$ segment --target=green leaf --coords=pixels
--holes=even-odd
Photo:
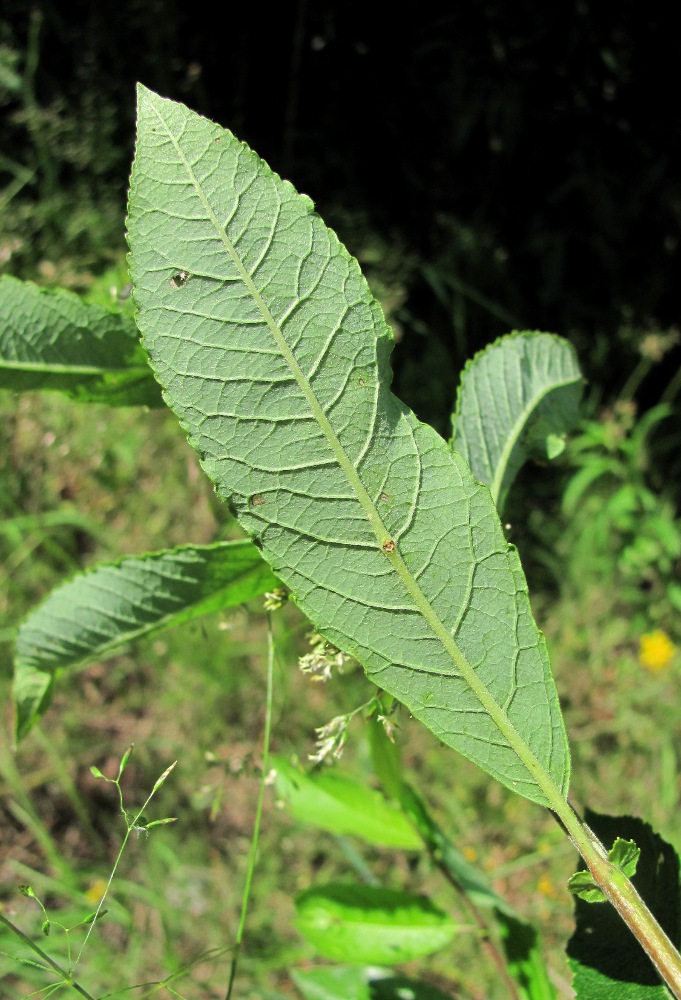
[[[451,996],[431,985],[373,966],[368,967],[348,966],[330,966],[326,965],[308,969],[292,969],[290,974],[295,984],[306,1000],[452,1000]]]
[[[276,772],[275,782],[277,794],[289,803],[292,815],[302,823],[340,835],[349,834],[362,838],[366,842],[386,847],[408,850],[420,850],[423,846],[421,839],[398,807],[376,791],[335,771],[325,770],[307,775],[282,758],[277,758],[271,763]]]
[[[619,868],[628,878],[632,878],[636,872],[638,861],[640,857],[640,849],[633,840],[627,840],[617,837],[612,847],[608,853],[608,860]]]
[[[312,205],[227,131],[140,86],[137,149],[131,182],[128,227],[138,320],[151,363],[209,476],[320,634],[359,661],[374,682],[400,700],[440,738],[520,794],[546,805],[567,792],[569,769],[567,742],[543,638],[534,623],[518,555],[507,543],[488,490],[475,483],[464,460],[390,393],[392,336],[356,262],[314,213]]]
[[[397,743],[389,737],[383,724],[375,713],[366,721],[366,733],[374,772],[383,789],[390,798],[401,803],[402,793],[405,786],[400,749]]]
[[[564,446],[564,434],[575,426],[578,420],[583,381],[572,345],[555,335],[536,332],[516,332],[493,343],[466,364],[458,390],[451,447],[465,457],[475,478],[489,487],[498,510],[502,511],[509,488],[522,466],[532,452],[550,459],[560,454]]]
[[[572,894],[589,903],[601,903],[606,901],[607,897],[603,891],[594,881],[589,871],[585,870],[574,873],[568,880],[567,887]]]
[[[575,899],[576,929],[567,946],[568,959],[573,973],[573,985],[577,1000],[666,1000],[668,994],[650,960],[612,906],[594,906],[579,898]],[[602,842],[615,842],[608,858],[619,857],[629,868],[636,852],[629,845],[638,845],[640,850],[634,884],[677,949],[681,943],[681,891],[679,858],[674,849],[641,820],[633,817],[609,817],[587,811],[585,820]]]
[[[276,587],[278,583],[251,542],[246,540],[203,546],[188,546],[122,559],[116,563],[102,565],[76,577],[53,591],[22,623],[17,636],[15,652],[14,698],[17,712],[17,739],[21,739],[48,707],[56,673],[93,659],[111,655],[128,642],[219,609],[237,605]]]
[[[395,964],[437,951],[449,944],[455,935],[456,927],[453,920],[425,897],[373,886],[330,884],[300,893],[295,897],[296,925],[301,934],[325,956],[337,961],[347,961],[350,956],[355,963]]]
[[[37,389],[60,391],[79,401],[104,403],[117,406],[137,405],[156,406],[163,405],[160,389],[153,376],[144,351],[139,344],[139,334],[132,319],[83,300],[68,292],[46,290],[10,277],[2,277],[0,281],[0,387],[18,392]]]

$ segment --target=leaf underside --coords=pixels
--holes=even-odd
[[[465,462],[390,392],[392,335],[354,260],[313,211],[312,202],[274,174],[253,152],[217,125],[140,87],[137,149],[131,183],[128,226],[138,325],[167,402],[175,410],[216,487],[320,633],[360,661],[372,681],[398,698],[440,738],[519,793],[546,805],[548,787],[566,791],[570,759],[543,638],[535,626],[517,553],[506,544],[489,492],[474,481]]]
[[[162,405],[161,394],[140,344],[137,328],[131,318],[85,301],[66,291],[51,291],[7,276],[0,279],[0,387],[14,391],[45,390],[60,391],[79,401],[104,403],[110,405]]]
[[[458,389],[456,413],[453,418],[452,448],[464,456],[476,480],[489,486],[498,509],[502,510],[508,491],[520,469],[531,453],[547,456],[547,442],[551,436],[559,438],[574,427],[578,420],[583,381],[572,344],[562,338],[542,332],[516,332],[501,338],[480,352],[466,364]]]

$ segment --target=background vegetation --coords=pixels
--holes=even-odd
[[[316,3],[211,6],[156,0],[96,4],[4,2],[0,25],[0,270],[114,303],[125,295],[124,240],[125,194],[132,151],[136,79],[230,127],[312,199],[360,261],[396,329],[396,392],[446,434],[458,373],[467,356],[512,327],[549,329],[573,339],[589,381],[584,425],[552,468],[528,469],[511,498],[509,518],[549,644],[575,755],[574,800],[605,812],[642,814],[680,848],[677,690],[681,558],[678,301],[681,212],[681,129],[662,98],[677,91],[678,44],[667,15],[656,4],[536,3],[421,4],[411,19],[388,18],[384,5]],[[82,975],[93,990],[159,978],[234,938],[254,805],[263,703],[263,635],[255,607],[185,627],[86,670],[64,687],[43,726],[12,754],[8,710],[0,746],[0,900],[28,929],[39,927],[40,914],[15,888],[25,882],[68,919],[94,898],[123,835],[112,789],[91,777],[90,764],[112,775],[127,744],[137,743],[124,787],[140,803],[167,764],[180,760],[156,807],[179,822],[134,843]],[[13,624],[60,579],[106,557],[228,536],[234,531],[169,413],[81,409],[58,397],[0,395],[0,645],[3,703],[8,704]],[[398,733],[414,779],[459,845],[529,919],[543,923],[555,978],[570,996],[561,948],[570,930],[570,904],[561,886],[575,864],[550,821],[441,748],[405,716]],[[309,958],[291,927],[291,892],[354,867],[415,889],[427,886],[446,908],[456,904],[423,863],[299,829],[270,805],[241,977],[242,996],[292,996],[287,967]],[[282,649],[276,692],[275,746],[278,752],[311,753],[315,727],[366,699],[369,686],[353,672],[324,687],[310,684],[294,668],[307,626],[289,608],[276,622]],[[474,999],[501,995],[477,964],[478,945],[464,941],[429,963],[430,978]],[[187,996],[213,998],[224,979],[225,957],[195,966]],[[0,972],[17,997],[42,980],[0,957]],[[370,771],[361,727],[345,752],[355,769]]]

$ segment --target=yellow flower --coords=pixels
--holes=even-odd
[[[547,898],[556,898],[560,895],[560,891],[550,876],[546,874],[542,874],[539,879],[537,885],[538,891]]]
[[[676,647],[665,632],[661,630],[657,630],[642,635],[640,639],[639,656],[640,665],[653,672],[661,671],[668,667],[676,652]]]
[[[98,905],[107,888],[107,882],[100,878],[98,878],[91,882],[89,887],[85,894],[86,899],[93,905]]]

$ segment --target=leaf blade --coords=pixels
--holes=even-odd
[[[399,808],[373,789],[344,775],[329,771],[306,774],[282,758],[276,758],[271,762],[275,772],[275,783],[278,796],[287,801],[292,815],[301,822],[340,835],[349,834],[376,845],[398,849],[420,851],[423,847],[422,840]]]
[[[437,951],[449,944],[456,934],[456,925],[451,918],[423,896],[372,886],[332,883],[299,892],[295,898],[297,928],[323,955],[337,961],[345,961],[350,954],[356,963],[394,964]]]
[[[139,342],[138,332],[133,319],[81,299],[66,291],[49,291],[31,283],[5,276],[0,279],[0,388],[15,391],[44,390],[60,391],[79,401],[104,403],[117,406],[142,405],[155,407],[163,405],[161,393]]]
[[[100,565],[55,589],[20,625],[15,648],[14,700],[17,713],[17,739],[21,739],[48,707],[56,674],[94,658],[108,656],[127,643],[218,609],[235,606],[276,587],[278,582],[250,541],[216,543],[206,546],[187,546],[122,559],[115,563]]]
[[[560,453],[559,439],[577,424],[583,381],[572,344],[552,334],[526,331],[517,331],[494,342],[467,363],[461,377],[453,423],[452,449],[463,455],[477,480],[489,486],[498,509],[502,510],[508,490],[531,451],[543,448],[548,459]]]
[[[128,227],[138,320],[153,367],[207,472],[318,631],[361,662],[371,679],[401,700],[442,739],[521,794],[546,805],[556,788],[565,795],[569,772],[567,744],[543,639],[532,620],[524,577],[515,550],[508,547],[488,492],[478,487],[465,464],[432,429],[424,425],[390,393],[392,336],[354,260],[312,211],[312,205],[227,132],[180,106],[140,88],[138,141],[131,185]]]

